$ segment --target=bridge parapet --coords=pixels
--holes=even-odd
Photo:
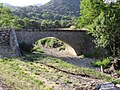
[[[33,31],[31,32],[36,31],[34,32],[39,31],[45,32],[43,31],[47,32],[45,31],[49,32],[53,31],[52,32],[56,31],[61,32],[61,31],[64,32],[88,32],[85,30],[75,30],[63,29],[65,30],[61,29],[57,30],[59,29],[10,29],[4,28],[0,28],[0,31],[9,31],[13,30],[18,31]]]
[[[15,31],[30,31],[31,32],[36,31],[34,32],[38,31],[47,32],[45,31],[50,32],[52,31],[53,33],[54,31],[61,32],[61,31],[64,32],[88,32],[84,30],[64,30],[60,29],[62,30],[52,29],[19,29],[21,30],[15,29]]]

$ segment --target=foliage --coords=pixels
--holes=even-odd
[[[74,25],[74,22],[75,18],[79,16],[80,15],[79,12],[80,9],[79,6],[80,1],[78,0],[72,1],[74,0],[66,0],[68,1],[60,0],[52,0],[46,4],[42,6],[34,6],[34,5],[23,7],[17,7],[10,5],[4,4],[5,7],[6,5],[9,9],[11,13],[11,14],[12,15],[5,14],[8,15],[9,19],[5,20],[1,20],[4,21],[6,21],[4,26],[2,23],[2,25],[6,28],[13,27],[13,28],[17,27],[15,28],[25,28],[30,29],[28,28],[35,29],[45,29],[62,28],[69,28],[69,27]],[[12,17],[14,16],[15,18],[14,20]],[[11,8],[13,10],[10,10]],[[11,18],[13,19],[11,21]],[[10,15],[11,17],[10,19]]]
[[[66,45],[62,45],[64,46],[60,46],[59,51],[64,50],[66,49]]]
[[[63,42],[55,38],[44,38],[42,39],[37,42],[36,41],[37,45],[41,46],[38,44],[40,44],[45,47],[50,47],[54,48],[63,46],[65,44]]]
[[[14,14],[22,18],[26,18],[25,17],[37,20],[41,19],[48,20],[46,19],[51,20],[62,20],[60,19],[66,20],[70,20],[74,17],[77,16],[79,16],[79,9],[80,11],[79,5],[80,1],[78,0],[65,0],[67,1],[63,0],[52,0],[46,4],[42,6],[34,6],[30,5],[32,6],[22,7],[18,7],[15,9],[13,11]],[[72,15],[73,17],[71,17]]]
[[[77,23],[77,27],[82,28],[83,28],[83,27],[88,29],[89,33],[92,33],[92,36],[96,37],[95,38],[95,43],[96,43],[98,47],[102,47],[107,48],[111,51],[113,55],[118,55],[120,50],[120,26],[119,28],[120,20],[120,3],[118,0],[117,3],[106,3],[102,0],[82,0],[80,5],[81,7],[81,11],[80,11],[82,15],[79,19]]]
[[[44,53],[44,50],[40,48],[42,47],[35,45],[32,50],[33,51],[41,53]]]
[[[103,68],[108,68],[110,65],[112,59],[110,58],[104,58],[100,60],[98,60],[92,63],[93,66],[99,67],[103,66]]]
[[[116,73],[120,75],[120,70],[117,70]]]
[[[79,12],[80,9],[79,6],[80,1],[78,0],[66,0],[68,1],[62,0],[52,0],[46,4],[42,6],[34,6],[30,5],[32,6],[21,7],[17,7],[13,9],[12,8],[12,13],[17,16],[20,17],[20,21],[21,19],[23,23],[24,21],[24,24],[22,28],[40,28],[44,29],[53,28],[68,28],[73,25],[74,25],[74,19],[80,15]]]
[[[48,11],[48,13],[50,13],[60,15],[66,15],[62,18],[66,17],[65,18],[67,17],[69,20],[68,16],[69,18],[69,14],[71,16],[79,16],[79,12],[80,8],[78,7],[80,2],[80,0],[51,0],[51,1],[41,7],[41,10],[44,11]]]
[[[5,28],[21,28],[21,26],[18,22],[18,17],[12,14],[11,10],[8,8],[3,6],[3,4],[0,4],[0,27]]]
[[[33,51],[41,53],[44,53],[44,50],[42,49],[43,47],[52,48],[58,48],[59,46],[59,50],[65,50],[66,48],[65,44],[61,41],[55,38],[50,38],[46,37],[48,38],[44,38],[40,40],[37,41],[37,43],[36,41],[32,50]]]
[[[26,90],[32,89],[34,88],[36,90],[42,89],[43,90],[47,90],[45,89],[50,87],[46,86],[45,86],[43,82],[39,79],[39,80],[36,78],[31,74],[31,76],[27,71],[26,73],[27,68],[25,69],[23,69],[24,65],[27,66],[31,65],[29,63],[21,62],[21,61],[17,59],[3,58],[5,59],[0,59],[0,70],[3,72],[0,72],[0,75],[2,79],[5,79],[5,81],[8,85],[12,87],[12,89],[23,90],[23,89]]]

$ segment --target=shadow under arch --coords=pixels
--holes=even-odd
[[[64,40],[59,39],[61,38],[54,37],[50,37],[49,36],[41,38],[34,42],[34,45],[37,41],[39,44],[41,40],[54,39],[58,41],[59,42],[60,42],[64,43],[65,47],[65,52],[69,53],[69,55],[76,56],[77,56],[77,54],[75,50],[69,43]],[[54,43],[54,42],[53,41],[53,43]],[[44,46],[43,45],[43,47],[44,47]],[[58,47],[59,47],[59,46],[58,45]]]

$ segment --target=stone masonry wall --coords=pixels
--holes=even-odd
[[[9,35],[10,31],[8,30],[0,30],[0,46],[7,45],[9,45],[10,39],[10,33]]]
[[[15,56],[21,56],[21,52],[19,47],[18,40],[16,36],[15,30],[11,30],[10,33],[10,46],[13,51],[15,54]]]
[[[6,55],[11,56],[9,55],[14,56],[20,56],[21,54],[19,47],[19,43],[18,45],[16,34],[14,30],[6,29],[0,29],[0,49],[2,50],[0,54],[0,56],[8,56]],[[6,49],[10,48],[9,49],[9,50]]]

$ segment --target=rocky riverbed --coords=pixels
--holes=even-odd
[[[59,51],[59,49],[44,49],[45,53],[44,52],[43,55],[44,57],[43,61],[40,61],[43,59],[39,59],[42,58],[42,54],[37,54],[41,56],[39,57],[35,57],[34,54],[33,55],[34,57],[28,57],[24,58],[24,60],[28,60],[28,62],[30,58],[31,59],[33,60],[29,66],[29,64],[25,65],[26,64],[22,65],[22,61],[20,61],[19,65],[22,70],[25,70],[25,73],[27,73],[32,76],[33,74],[34,76],[34,77],[39,79],[47,86],[53,87],[51,88],[54,90],[106,90],[108,89],[104,89],[108,86],[112,87],[107,90],[120,90],[119,85],[116,86],[116,85],[108,83],[106,85],[106,82],[95,77],[96,76],[92,77],[87,73],[86,75],[83,71],[83,74],[73,70],[78,70],[73,67],[69,66],[72,64],[79,67],[84,67],[86,68],[97,69],[91,65],[91,62],[95,61],[95,59],[86,58],[78,57],[71,55],[67,52],[63,51]],[[5,85],[4,80],[0,79],[0,90],[14,90],[6,84]],[[32,67],[30,66],[34,66],[36,71],[34,73],[34,70],[30,68]],[[65,64],[65,66],[61,66],[61,64]],[[95,89],[96,85],[98,87]],[[40,90],[38,89],[40,88],[36,89],[34,90]],[[64,60],[64,63],[60,63],[63,62]],[[44,55],[44,54],[48,54],[46,55]],[[61,59],[56,59],[59,58]],[[68,68],[65,67],[67,66]],[[48,57],[45,57],[46,56]],[[35,60],[37,61],[34,61]],[[4,67],[4,64],[3,65]]]
[[[5,83],[3,79],[0,79],[0,90],[12,90],[12,88],[6,84]]]
[[[92,66],[91,63],[96,60],[94,59],[88,58],[84,58],[80,56],[76,56],[69,54],[69,52],[65,50],[63,50],[59,51],[59,48],[42,48],[44,49],[44,53],[43,54],[51,55],[51,56],[59,58],[67,62],[75,65],[79,67],[85,67],[94,69],[96,68]]]

